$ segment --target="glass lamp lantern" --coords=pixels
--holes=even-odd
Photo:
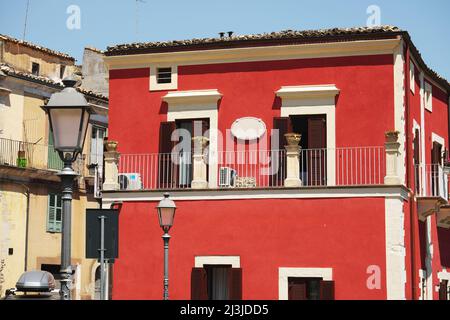
[[[42,107],[49,116],[50,127],[53,134],[54,147],[60,154],[63,160],[69,160],[74,161],[79,153],[81,153],[83,148],[87,129],[92,109],[87,102],[83,94],[74,89],[77,82],[71,75],[63,80],[65,87],[62,91],[52,95],[47,105]]]
[[[165,193],[163,198],[159,203],[157,207],[158,216],[159,220],[159,223],[164,232],[167,233],[173,225],[176,208],[175,202],[170,199],[169,198],[169,193]]]

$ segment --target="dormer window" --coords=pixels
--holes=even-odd
[[[37,63],[33,62],[32,65],[32,74],[36,76],[39,76],[40,68],[40,67],[39,63]]]
[[[167,90],[172,90],[177,89],[177,65],[156,65],[150,67],[150,85],[149,87],[150,91]]]

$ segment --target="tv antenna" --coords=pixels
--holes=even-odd
[[[24,41],[25,39],[27,23],[28,15],[30,0],[27,0],[27,4],[26,9],[24,25],[22,40]]]

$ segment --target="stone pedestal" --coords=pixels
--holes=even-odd
[[[286,152],[286,177],[284,181],[284,187],[298,187],[302,186],[302,182],[300,178],[300,174],[299,161],[301,147],[298,144],[300,143],[301,135],[294,133],[289,133],[285,135],[288,145],[285,146]]]
[[[119,190],[120,186],[118,180],[118,169],[120,153],[117,150],[117,141],[105,141],[106,152],[104,152],[104,164],[105,180],[103,184],[103,190],[106,191]]]
[[[385,134],[386,139],[385,143],[386,161],[386,175],[384,178],[384,183],[388,185],[399,185],[401,182],[398,170],[398,162],[397,158],[400,153],[400,144],[398,141],[398,136],[399,132],[394,131],[390,131]]]
[[[204,189],[208,187],[207,174],[207,168],[205,156],[204,151],[209,141],[205,136],[192,137],[193,143],[193,154],[192,158],[193,164],[193,179],[191,183],[191,189]]]

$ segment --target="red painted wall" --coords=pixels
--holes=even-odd
[[[347,199],[232,200],[212,201],[178,201],[174,227],[171,231],[169,285],[171,299],[190,299],[190,275],[195,256],[212,255],[240,255],[243,271],[243,299],[278,299],[278,267],[333,267],[333,277],[336,282],[336,299],[386,299],[385,276],[385,255],[384,198],[353,198]],[[156,203],[128,202],[123,204],[120,214],[119,259],[115,261],[113,299],[162,299],[163,258],[163,243],[155,209]],[[368,265],[378,265],[381,269],[381,290],[369,290],[365,284],[369,276],[366,272]]]
[[[275,93],[281,86],[335,84],[341,91],[336,102],[336,142],[338,147],[353,146],[381,146],[384,142],[384,132],[394,128],[393,91],[393,55],[310,59],[187,66],[178,66],[178,90],[218,89],[224,96],[219,103],[219,129],[224,133],[238,117],[255,116],[261,118],[266,124],[268,130],[272,129],[273,117],[280,116],[280,100]],[[110,138],[119,141],[119,151],[123,153],[158,153],[159,122],[166,120],[167,104],[162,102],[162,98],[168,91],[149,91],[149,68],[128,70],[111,70],[110,75],[110,123],[109,132]]]

